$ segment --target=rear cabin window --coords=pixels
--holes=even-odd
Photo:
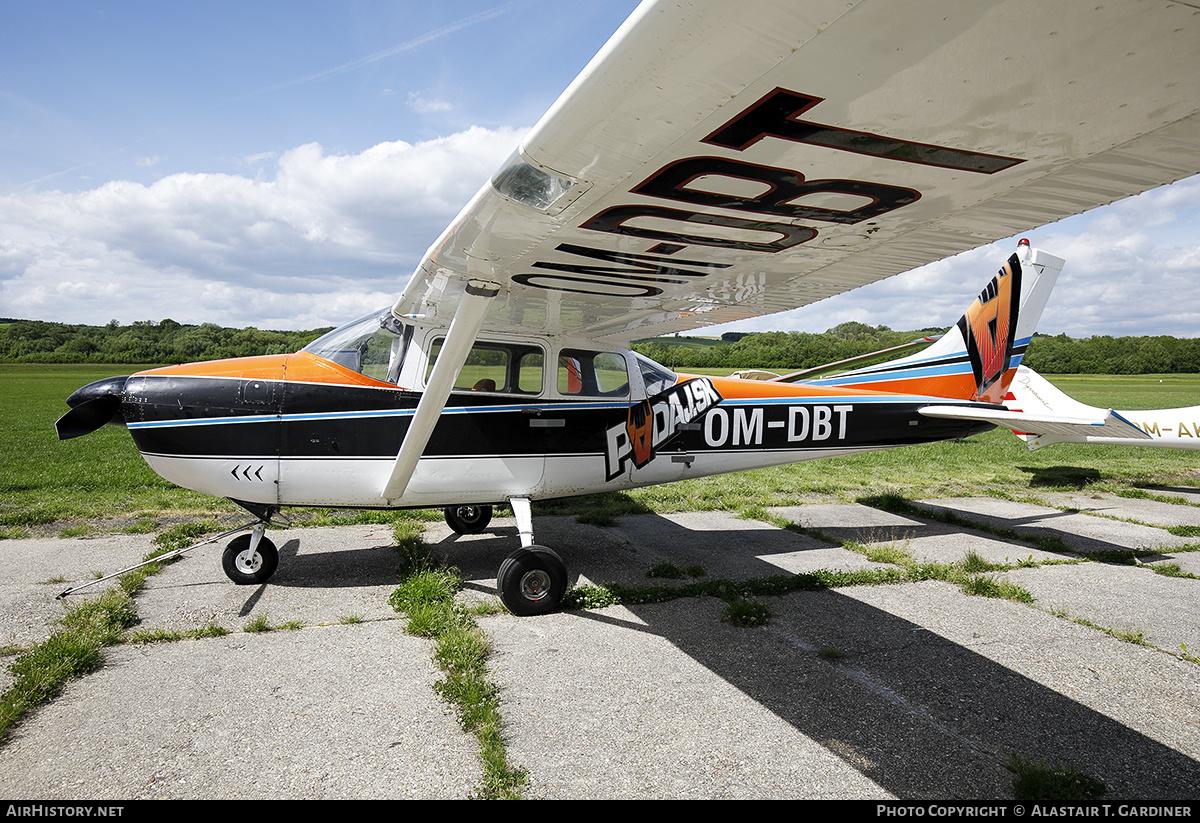
[[[529,346],[488,343],[477,343],[471,350],[454,385],[454,390],[505,393],[538,394],[542,391],[544,355],[540,349]],[[433,345],[426,373],[427,383],[444,341],[439,339]]]
[[[561,395],[575,396],[629,397],[629,377],[624,357],[618,353],[564,349],[560,354],[558,361],[557,388]]]
[[[652,397],[676,384],[678,377],[675,373],[655,362],[635,352],[635,358],[639,367],[647,396]]]

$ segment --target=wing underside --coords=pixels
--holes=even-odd
[[[619,342],[794,308],[1200,171],[1200,76],[1193,59],[1200,51],[1200,11],[1168,0],[1098,5],[1059,0],[889,2],[882,0],[707,2],[649,2],[637,10],[431,248],[394,310],[449,321],[468,278],[500,286],[483,327]]]

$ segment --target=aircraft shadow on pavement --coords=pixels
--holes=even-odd
[[[715,620],[696,622],[694,609],[671,603],[627,607],[645,626],[597,612],[572,612],[571,617],[657,635],[891,793],[901,797],[1004,797],[1011,777],[1002,767],[1010,753],[1073,766],[1106,782],[1114,794],[1144,797],[1194,797],[1200,790],[1200,762],[1043,684],[915,623],[835,590],[796,593],[769,601],[780,610],[766,629],[740,629]],[[567,516],[538,519],[538,542],[555,548],[569,565],[571,586],[580,582],[640,584],[670,583],[646,578],[647,569],[661,560],[706,566],[709,577],[744,579],[785,574],[790,566],[840,550],[818,539],[754,521],[731,521],[728,516],[625,516],[613,529],[582,525]],[[304,552],[296,539],[282,544],[280,571],[269,585],[327,587],[385,585],[397,580],[397,555],[383,538],[378,545],[349,550]],[[519,544],[515,528],[499,522],[480,535],[446,537],[432,544],[435,554],[461,570],[468,589],[494,595],[497,565]],[[954,526],[910,518],[894,533],[906,538],[955,532]],[[848,525],[820,530],[835,539],[878,540],[879,527]],[[981,601],[993,604],[996,622],[1012,604],[972,598],[971,614],[978,615]],[[1026,666],[1041,668],[1039,638],[1031,638]],[[1013,542],[1015,557],[1029,546]],[[825,649],[838,650],[836,659],[820,654]],[[948,609],[965,603],[952,597]]]
[[[278,570],[267,585],[294,588],[343,588],[394,584],[399,582],[399,559],[388,539],[381,536],[378,542],[364,548],[323,550],[309,540],[306,547],[300,539],[291,539],[278,547],[280,560]],[[309,552],[300,550],[309,547]]]
[[[1050,763],[1064,763],[1103,780],[1114,793],[1134,797],[1195,797],[1200,784],[1200,763],[1039,682],[911,622],[836,591],[789,594],[778,625],[809,647],[799,647],[773,632],[746,629],[721,631],[721,642],[713,642],[715,627],[674,621],[670,607],[630,607],[631,611],[682,651],[897,797],[995,797],[1011,777],[994,766],[1013,753]],[[834,663],[820,656],[823,648],[844,654]]]
[[[1073,766],[1106,782],[1112,794],[1140,797],[1195,797],[1200,788],[1200,762],[1053,689],[917,624],[833,589],[769,599],[779,614],[768,628],[742,630],[717,621],[696,623],[694,610],[671,603],[627,607],[645,626],[597,612],[573,612],[574,617],[658,635],[897,797],[1005,797],[1013,777],[1003,767],[1010,754]],[[624,518],[617,530],[580,526],[565,518],[545,518],[538,541],[556,547],[572,571],[572,585],[581,576],[598,583],[610,582],[609,569],[629,581],[649,582],[644,573],[662,555],[683,563],[707,557],[718,544],[740,573],[720,575],[742,579],[780,574],[771,555],[810,552],[829,547],[802,535],[746,520],[744,530],[696,531],[659,515]],[[484,591],[497,561],[515,546],[515,533],[503,528],[471,541],[446,540],[437,546]],[[980,626],[985,633],[1014,606],[1006,601],[971,598],[970,614],[991,614]],[[1038,657],[1055,649],[1033,637],[1024,666],[1062,671]],[[948,609],[969,597],[954,590]],[[831,660],[819,651],[834,648],[841,656]],[[631,537],[651,544],[649,551],[631,543]],[[619,551],[616,565],[607,555]]]

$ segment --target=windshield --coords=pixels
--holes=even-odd
[[[392,383],[396,382],[405,351],[412,335],[411,327],[401,324],[392,314],[390,308],[385,308],[328,333],[309,344],[303,350],[369,377]]]

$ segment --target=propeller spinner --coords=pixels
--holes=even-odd
[[[124,389],[129,375],[106,378],[86,385],[71,394],[66,401],[72,409],[56,421],[55,427],[60,440],[70,439],[88,434],[107,424],[124,425],[124,419],[121,413],[121,406]]]

